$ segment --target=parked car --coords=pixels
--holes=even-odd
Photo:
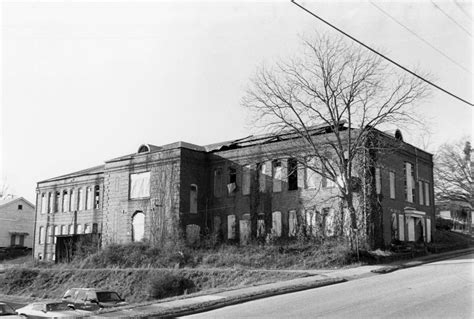
[[[20,316],[18,316],[14,309],[9,305],[7,303],[1,302],[0,303],[0,315],[1,319],[8,318],[23,318]]]
[[[16,313],[23,317],[30,318],[82,318],[86,317],[92,313],[88,311],[79,310],[75,310],[69,307],[61,302],[36,302],[27,305],[23,307],[16,310]]]
[[[98,311],[104,308],[107,308],[125,305],[127,304],[124,299],[122,299],[118,293],[113,291],[91,288],[72,288],[67,291],[62,298],[62,302],[68,306],[74,309],[79,309],[89,311]]]

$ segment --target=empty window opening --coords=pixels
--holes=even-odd
[[[222,183],[222,169],[220,168],[218,168],[214,170],[214,189],[213,189],[215,198],[216,197],[220,197],[222,195],[221,191]]]
[[[18,206],[18,210],[22,210],[23,209],[23,205],[19,204]]]
[[[230,166],[228,170],[229,182],[227,186],[229,195],[233,194],[237,187],[237,182],[236,184],[237,177],[237,173],[236,168]]]
[[[298,188],[298,169],[297,160],[293,158],[289,158],[291,159],[288,159],[288,190],[297,190]]]
[[[96,185],[94,189],[94,207],[95,209],[99,209],[100,205],[100,186],[98,185]]]

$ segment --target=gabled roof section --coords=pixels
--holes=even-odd
[[[24,198],[22,197],[18,197],[12,196],[14,197],[3,198],[5,199],[0,199],[0,207],[2,207],[8,204],[9,204],[13,203],[17,201],[21,201],[25,203],[33,208],[35,208],[35,206],[30,202]]]
[[[67,174],[56,177],[38,182],[38,184],[48,182],[60,180],[70,178],[83,176],[94,175],[99,174],[104,172],[104,169],[105,165],[98,165],[100,166],[96,166],[82,170]]]

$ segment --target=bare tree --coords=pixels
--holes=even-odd
[[[454,144],[444,144],[439,147],[434,159],[435,164],[434,173],[434,187],[436,200],[441,201],[445,200],[452,201],[461,202],[467,205],[473,205],[473,176],[471,160],[471,145],[469,137],[464,137]],[[470,218],[470,211],[463,218],[468,222],[469,228],[471,223]]]
[[[9,195],[10,195],[11,190],[9,185],[6,181],[2,180],[0,180],[0,199],[5,198]]]
[[[302,52],[293,58],[277,63],[272,67],[263,66],[257,71],[243,100],[243,105],[254,113],[255,125],[270,133],[276,134],[291,133],[296,135],[295,146],[300,150],[299,154],[294,154],[300,164],[335,183],[344,206],[349,211],[352,233],[357,235],[358,221],[353,192],[356,182],[353,177],[356,173],[358,161],[365,155],[371,135],[377,129],[384,129],[418,122],[414,106],[416,101],[427,96],[429,88],[421,80],[406,74],[400,74],[390,67],[379,57],[369,53],[362,48],[344,42],[342,38],[333,38],[326,35],[319,35],[314,40],[302,39]],[[317,130],[323,127],[327,130],[324,134]],[[373,143],[372,147],[381,147]],[[308,157],[316,160],[307,161]]]

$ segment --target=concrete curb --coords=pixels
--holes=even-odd
[[[175,307],[166,307],[165,303],[161,304],[157,304],[149,306],[139,307],[132,309],[114,312],[110,312],[106,314],[93,316],[93,318],[119,317],[136,318],[145,318],[150,317],[169,318],[203,312],[212,310],[253,300],[289,293],[331,285],[347,281],[342,278],[323,278],[296,284],[291,283],[277,287],[264,288],[256,291],[238,293],[238,291],[229,296],[223,296],[219,299],[199,302],[192,302],[193,298],[189,298],[190,303]]]
[[[425,264],[455,257],[474,252],[474,247],[453,251],[425,256],[413,261],[409,261],[401,264],[385,266],[378,269],[371,270],[371,272],[380,274],[384,274],[392,272],[398,270],[418,266]]]

